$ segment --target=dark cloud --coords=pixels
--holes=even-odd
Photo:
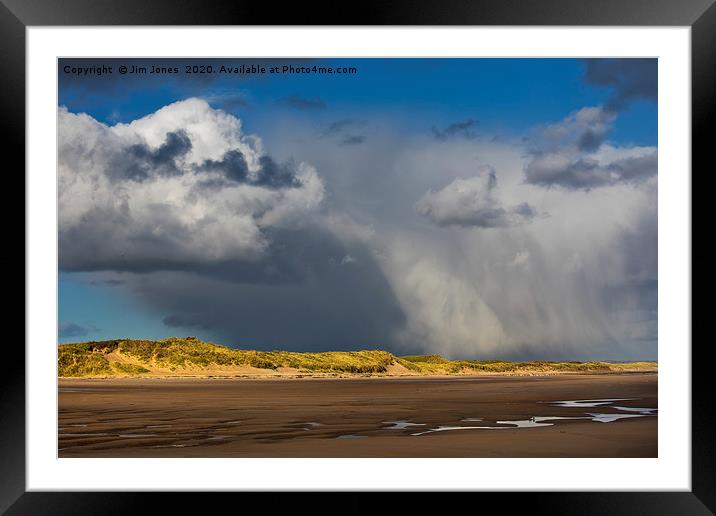
[[[354,119],[343,119],[334,122],[328,125],[321,133],[322,137],[324,137],[343,132],[346,129],[353,127],[357,125],[362,125],[362,123]]]
[[[194,328],[207,330],[212,328],[212,325],[207,323],[204,316],[202,314],[190,313],[186,313],[182,314],[175,314],[164,317],[162,321],[165,326],[172,328],[183,328],[187,329]]]
[[[279,100],[279,104],[292,108],[302,110],[311,110],[324,109],[327,107],[324,101],[319,98],[308,98],[296,95],[292,95]]]
[[[74,272],[110,271],[121,272],[146,273],[160,271],[192,271],[209,276],[221,277],[229,281],[252,281],[269,283],[277,281],[285,281],[285,277],[267,271],[265,264],[254,261],[249,257],[241,256],[219,260],[206,260],[194,252],[189,252],[183,245],[196,240],[196,232],[184,226],[170,214],[164,214],[161,206],[155,206],[151,224],[138,225],[128,213],[95,207],[85,216],[82,224],[59,230],[59,266],[61,271]],[[123,226],[132,233],[123,239],[106,237],[117,233]],[[157,228],[161,228],[161,233],[156,232]],[[287,269],[283,275],[291,273]]]
[[[443,129],[439,129],[435,127],[432,128],[432,132],[435,139],[443,141],[455,137],[461,137],[469,139],[473,139],[477,136],[473,130],[480,122],[471,118],[466,120],[453,123]]]
[[[538,155],[534,156],[525,169],[526,178],[528,183],[546,187],[559,186],[569,189],[588,189],[609,184],[609,179],[604,170],[600,168],[598,160],[586,158],[581,158],[574,161],[567,160],[563,162],[560,155]]]
[[[507,211],[503,208],[482,208],[480,209],[466,210],[451,217],[444,217],[440,218],[433,216],[430,218],[437,224],[443,226],[455,226],[468,227],[491,228],[506,227],[510,225]]]
[[[170,314],[163,321],[168,327],[186,330],[206,330],[216,340],[231,346],[254,349],[289,349],[300,351],[373,349],[395,349],[397,334],[405,323],[405,316],[393,291],[369,249],[361,243],[343,243],[330,234],[317,228],[307,228],[302,230],[277,232],[272,235],[273,245],[270,253],[261,265],[264,280],[273,275],[285,280],[268,285],[246,275],[247,282],[226,281],[226,276],[213,277],[195,273],[161,272],[135,278],[135,289],[143,300],[162,312]],[[233,274],[228,268],[223,272]]]
[[[239,150],[233,149],[224,154],[222,160],[207,160],[196,168],[198,171],[211,172],[221,172],[228,180],[240,183],[245,183],[249,181],[248,175],[249,171],[247,163],[243,153]]]
[[[586,82],[595,85],[611,87],[614,91],[607,101],[605,108],[610,111],[620,111],[624,109],[634,100],[641,99],[656,100],[658,92],[658,60],[654,58],[647,59],[636,58],[632,59],[585,59],[586,67],[585,78]]]
[[[362,135],[347,135],[342,138],[340,144],[343,145],[358,145],[362,144],[366,141],[366,137]]]
[[[244,108],[249,106],[249,100],[244,95],[234,94],[219,94],[215,95],[209,95],[203,98],[212,106],[225,111],[235,111],[238,109]]]
[[[558,186],[571,190],[585,190],[622,183],[635,184],[657,175],[658,165],[657,150],[653,150],[642,156],[621,158],[607,164],[590,157],[573,157],[559,153],[535,154],[525,168],[525,175],[528,183],[546,187]]]
[[[71,322],[59,323],[58,333],[60,338],[81,337],[87,336],[89,334],[98,331],[95,327],[85,327]]]
[[[365,125],[365,122],[361,120],[351,119],[342,119],[328,125],[321,133],[321,138],[336,137],[338,144],[343,146],[350,145],[361,145],[368,139],[365,135],[356,133],[355,130],[360,128]]]
[[[616,114],[602,107],[587,107],[570,114],[560,122],[542,127],[530,142],[527,161],[524,170],[526,182],[532,184],[545,187],[560,187],[570,190],[586,190],[623,183],[635,184],[657,174],[657,150],[653,148],[645,149],[643,154],[635,155],[628,149],[613,148],[608,159],[597,154],[603,147],[616,119]]]
[[[109,278],[111,279],[94,280],[90,281],[90,284],[95,285],[119,286],[125,285],[126,281],[124,280],[115,279]]]
[[[282,164],[276,163],[271,157],[264,155],[259,158],[260,170],[254,183],[259,186],[271,188],[278,188],[297,187],[301,184],[295,174],[296,165],[291,162]]]
[[[232,111],[240,108],[247,107],[249,104],[248,100],[244,97],[239,95],[232,95],[230,96],[223,96],[218,99],[217,104],[220,109],[228,111]]]
[[[513,211],[522,217],[527,220],[534,218],[538,215],[537,210],[528,203],[524,202],[514,207]]]
[[[579,150],[587,152],[597,150],[604,141],[608,132],[604,130],[596,130],[588,128],[580,135],[577,144]]]
[[[275,189],[297,187],[301,184],[296,175],[295,164],[291,162],[280,164],[276,163],[270,156],[264,155],[259,158],[259,171],[253,174],[249,174],[249,169],[244,155],[239,149],[232,149],[224,154],[222,160],[207,160],[197,167],[198,172],[221,172],[227,180],[237,183],[243,183]]]
[[[168,176],[181,174],[176,163],[176,159],[187,154],[191,150],[192,142],[184,131],[167,132],[165,140],[158,148],[152,149],[144,143],[131,145],[123,152],[118,154],[108,168],[108,176],[116,180],[128,179],[142,181],[155,174]]]
[[[655,149],[654,151],[642,156],[625,158],[612,162],[606,167],[614,181],[635,183],[656,175],[658,167],[658,154]]]
[[[612,130],[616,115],[600,106],[583,108],[571,113],[560,122],[544,126],[528,141],[534,146],[534,152],[545,152],[561,150],[572,150],[576,152],[588,153],[596,150],[604,143]]]
[[[496,172],[492,169],[490,169],[488,174],[487,189],[489,193],[497,187],[497,179]]]

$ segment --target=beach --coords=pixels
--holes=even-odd
[[[537,376],[392,377],[220,379],[216,378],[161,378],[59,379],[58,457],[69,457],[657,457],[658,374],[654,373],[624,374]]]

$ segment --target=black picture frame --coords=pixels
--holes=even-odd
[[[707,160],[711,144],[708,128],[716,119],[716,0],[439,0],[367,2],[351,7],[338,3],[285,3],[281,6],[244,1],[150,0],[0,0],[0,68],[3,77],[1,146],[5,155],[16,158],[14,171],[25,167],[25,30],[27,26],[140,25],[462,25],[691,26],[692,119],[692,170],[712,171],[713,159]],[[240,496],[244,507],[252,502],[276,508],[276,495],[215,493],[134,493],[26,492],[25,421],[25,355],[24,348],[8,341],[3,348],[4,362],[16,365],[0,374],[0,510],[12,515],[73,514],[137,514],[156,510],[147,499],[161,504],[162,510],[188,512],[235,501]],[[509,512],[524,510],[534,514],[712,514],[716,509],[716,442],[713,429],[715,407],[712,398],[707,342],[667,344],[691,346],[692,366],[692,486],[691,492],[477,493],[457,496],[453,501],[481,505],[498,497],[509,497]],[[350,512],[365,512],[373,508],[372,495],[352,495],[352,502],[326,502],[325,508]],[[424,503],[420,494],[402,502],[405,512]],[[311,504],[312,512],[325,504]]]

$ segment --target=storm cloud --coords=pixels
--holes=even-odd
[[[529,141],[514,138],[436,141],[431,135],[407,136],[385,124],[372,123],[371,139],[360,148],[359,159],[346,159],[346,151],[323,139],[297,142],[290,136],[306,131],[301,122],[285,123],[273,138],[281,144],[275,148],[277,156],[291,156],[315,164],[326,184],[326,211],[345,214],[346,221],[337,234],[358,234],[370,249],[405,319],[383,338],[384,346],[399,353],[438,353],[453,357],[512,358],[617,359],[656,357],[655,313],[648,289],[654,289],[655,269],[645,262],[654,262],[656,254],[656,175],[652,169],[639,181],[610,181],[597,188],[567,188],[526,182],[525,167],[535,158],[531,153],[537,143],[549,150],[560,150],[568,140],[575,153],[580,153],[575,134],[552,132],[550,142],[540,140],[544,126],[534,128]],[[437,224],[418,208],[436,205],[436,195],[450,185],[449,192],[466,180],[465,191],[485,194],[517,224],[488,227]],[[605,140],[592,155],[603,165],[656,151],[650,147],[617,147]],[[633,276],[639,264],[650,271],[642,281]],[[457,210],[455,202],[444,202],[445,209]],[[420,205],[427,193],[432,204]],[[467,214],[478,211],[468,202]]]
[[[244,133],[239,119],[193,99],[168,106],[132,123],[108,127],[85,115],[60,111],[60,267],[66,271],[82,271],[150,309],[171,334],[191,334],[240,348],[310,350],[383,348],[398,353],[439,353],[452,358],[624,359],[656,358],[657,227],[656,147],[619,147],[608,140],[617,114],[595,107],[575,111],[561,121],[532,129],[529,141],[507,136],[496,140],[457,137],[438,140],[431,134],[406,134],[385,120],[370,120],[371,135],[359,145],[337,145],[342,137],[358,133],[350,123],[335,127],[328,138],[300,116],[287,116],[263,135],[271,144],[267,153],[261,138]],[[133,160],[132,145],[144,145],[142,175],[119,173],[112,168],[119,157]],[[171,140],[170,134],[185,135],[190,145],[174,146],[167,159],[152,158]]]
[[[253,281],[231,282],[225,278],[185,272],[161,272],[137,279],[131,288],[135,294],[157,310],[166,314],[162,322],[167,326],[178,331],[210,336],[233,346],[248,348],[311,350],[320,349],[354,350],[396,346],[397,333],[404,325],[405,315],[370,248],[358,241],[342,241],[328,229],[314,227],[273,236],[277,249],[263,260],[263,281],[256,276]],[[284,276],[280,282],[268,283],[271,273]],[[285,273],[286,269],[292,271],[289,278]]]

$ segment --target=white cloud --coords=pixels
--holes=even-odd
[[[497,176],[492,168],[487,168],[479,175],[466,179],[460,178],[456,179],[439,191],[429,191],[416,203],[417,212],[427,217],[434,223],[440,226],[454,226],[488,228],[494,228],[514,226],[530,222],[537,214],[533,207],[526,203],[521,203],[514,206],[504,207],[502,203],[496,196],[494,191],[497,186]]]
[[[190,99],[172,104],[134,122],[109,127],[84,114],[74,114],[59,108],[59,228],[61,266],[70,269],[104,269],[181,268],[188,264],[203,264],[234,260],[255,260],[263,255],[269,242],[264,231],[269,228],[290,225],[316,210],[323,200],[323,184],[314,168],[304,163],[282,165],[279,174],[291,174],[292,184],[268,186],[260,177],[279,167],[265,156],[260,138],[242,133],[240,120],[222,111],[213,109],[202,99]],[[247,169],[245,180],[234,180],[221,160],[231,151],[243,157]],[[205,172],[200,166],[211,159],[221,165]]]

